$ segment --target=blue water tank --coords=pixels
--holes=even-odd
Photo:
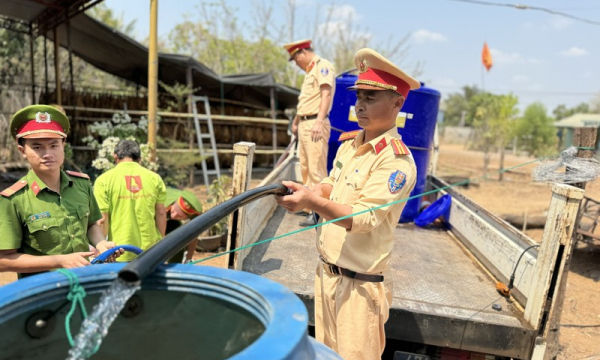
[[[425,192],[427,174],[439,107],[441,95],[439,91],[426,87],[422,84],[421,88],[411,91],[397,119],[398,129],[404,142],[412,152],[417,168],[417,181],[411,196]],[[356,91],[346,89],[353,85],[358,77],[354,75],[346,73],[339,76],[336,80],[336,90],[330,115],[332,130],[329,142],[328,164],[328,170],[332,169],[332,164],[340,144],[338,138],[340,133],[359,129],[358,122],[349,120],[351,112],[356,101]],[[400,222],[412,222],[419,213],[421,197],[408,201],[403,211]]]
[[[247,360],[340,360],[341,358],[330,349],[308,336],[308,313],[303,303],[295,294],[283,286],[268,279],[250,273],[206,266],[177,265],[164,265],[142,281],[141,288],[133,295],[134,303],[128,303],[112,325],[98,352],[91,359],[182,359]],[[70,287],[68,278],[56,271],[28,277],[1,288],[0,300],[0,359],[65,360],[70,347],[65,334],[65,319],[71,307],[67,299]],[[118,273],[126,264],[115,263],[72,269],[87,293],[84,302],[89,314],[99,300],[100,294],[114,282]],[[74,334],[78,334],[81,321],[79,315],[74,315],[70,324]]]

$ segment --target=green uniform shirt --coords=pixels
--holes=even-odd
[[[155,205],[164,204],[166,196],[166,188],[163,181],[159,175],[143,167],[138,162],[121,162],[114,168],[99,176],[94,185],[94,194],[97,200],[101,213],[109,213],[109,221],[108,240],[113,241],[118,245],[133,245],[145,250],[159,241],[162,237],[156,225],[155,218]],[[130,261],[135,258],[135,254],[127,252],[116,260],[121,261]]]
[[[0,250],[18,249],[18,252],[33,255],[58,255],[89,251],[89,241],[87,235],[88,227],[92,225],[102,217],[92,191],[90,180],[85,178],[70,176],[61,171],[60,176],[60,195],[48,188],[31,169],[14,187],[20,183],[25,185],[9,196],[0,196]]]

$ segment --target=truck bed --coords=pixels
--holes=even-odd
[[[388,338],[450,347],[517,358],[523,358],[531,349],[536,333],[524,320],[521,308],[496,293],[494,280],[465,248],[445,229],[438,227],[420,228],[410,223],[398,225],[395,232],[396,240],[392,256],[392,266],[394,281],[393,302],[386,328]],[[242,269],[269,278],[286,286],[298,295],[307,307],[313,324],[314,272],[319,262],[315,245],[316,229],[309,229],[290,236],[252,247],[242,264]],[[304,218],[286,212],[283,208],[278,207],[262,232],[259,241],[301,229],[298,223]],[[491,307],[496,303],[503,308],[497,311]]]

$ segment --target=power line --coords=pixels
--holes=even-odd
[[[515,89],[510,89],[494,88],[492,89],[486,89],[486,91],[493,92],[509,92],[525,94],[532,95],[555,96],[596,96],[600,92],[563,92],[551,91],[537,90]],[[462,90],[464,87],[456,86],[436,86],[434,82],[432,82],[432,87],[438,90],[446,89],[449,90]]]
[[[587,19],[551,9],[540,7],[521,4],[495,3],[491,2],[476,0],[446,0],[451,1],[468,3],[491,6],[508,7],[521,10],[534,10],[546,12],[551,14],[565,17],[574,20],[587,23],[593,25],[600,26],[600,21],[598,21]]]

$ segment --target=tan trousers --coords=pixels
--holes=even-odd
[[[323,343],[335,351],[345,360],[361,360],[380,359],[385,346],[385,335],[384,324],[388,320],[393,290],[391,276],[387,276],[384,283],[365,282],[338,275],[331,275],[323,270],[323,265],[319,263],[316,274],[315,283],[315,336],[317,340]]]
[[[327,160],[328,144],[330,133],[330,123],[327,117],[323,122],[323,126],[326,136],[317,142],[313,142],[311,138],[311,132],[316,120],[300,120],[298,128],[299,148],[299,156],[302,179],[304,185],[309,187],[319,183],[323,179],[327,176]]]

